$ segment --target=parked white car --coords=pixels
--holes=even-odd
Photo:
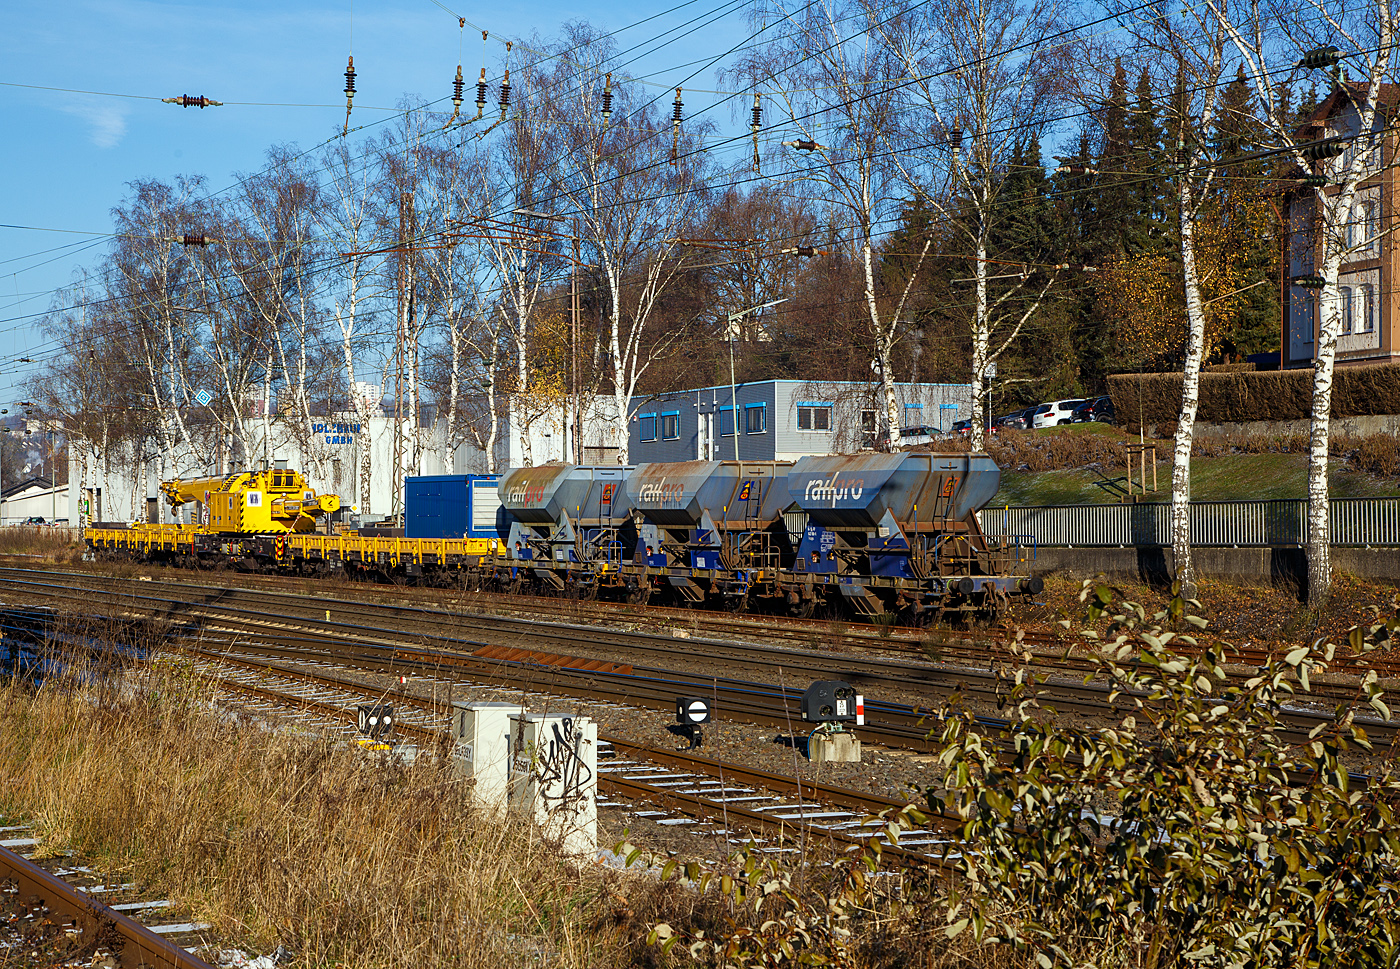
[[[1086,399],[1068,399],[1043,403],[1038,406],[1034,414],[1033,423],[1034,428],[1050,427],[1070,423],[1075,408]]]

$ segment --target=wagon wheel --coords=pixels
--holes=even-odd
[[[629,590],[626,598],[628,603],[635,605],[645,606],[649,603],[652,593],[652,588],[650,583],[644,577],[635,587]]]
[[[817,603],[817,599],[813,597],[809,599],[804,599],[790,609],[790,613],[795,617],[801,619],[811,619],[815,614]]]

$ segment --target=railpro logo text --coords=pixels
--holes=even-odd
[[[862,497],[864,486],[863,478],[845,478],[837,476],[825,479],[813,479],[809,480],[804,491],[805,500],[814,502],[827,501],[834,502],[847,499],[857,500]]]
[[[506,502],[512,505],[520,505],[537,503],[542,501],[545,489],[544,485],[526,481],[512,487],[506,494]]]
[[[643,484],[639,491],[638,497],[640,502],[660,504],[673,503],[680,504],[684,497],[684,486],[680,483],[670,483],[664,481],[660,482]]]

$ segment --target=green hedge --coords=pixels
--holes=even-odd
[[[1264,372],[1202,373],[1197,419],[1206,423],[1297,420],[1311,417],[1312,373],[1310,369]],[[1125,424],[1176,423],[1180,413],[1182,377],[1181,373],[1126,374],[1109,377],[1108,384],[1118,422]],[[1334,375],[1331,415],[1339,418],[1370,415],[1400,414],[1400,365],[1387,364],[1372,366],[1338,367]]]

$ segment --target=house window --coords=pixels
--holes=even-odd
[[[732,407],[722,407],[719,411],[719,419],[720,433],[721,437],[727,437],[734,436],[735,430],[734,411]]]
[[[766,433],[766,404],[762,403],[745,405],[745,424],[746,434]]]
[[[663,440],[674,440],[679,438],[679,411],[665,412],[661,415],[661,436]]]
[[[1371,250],[1376,248],[1379,240],[1379,221],[1380,203],[1375,201],[1368,201],[1363,206],[1366,249]]]
[[[657,414],[642,414],[639,419],[639,440],[643,442],[650,442],[656,440],[657,419]]]
[[[871,434],[875,433],[876,429],[876,413],[873,409],[861,410],[861,428],[864,433]]]
[[[1347,335],[1353,333],[1353,290],[1349,287],[1339,287],[1342,316],[1341,329],[1341,335]]]
[[[903,427],[918,427],[923,426],[923,409],[922,404],[905,404],[903,411],[904,416],[903,423]]]
[[[832,404],[826,403],[799,403],[797,408],[798,414],[798,429],[805,431],[831,431]]]
[[[1375,331],[1375,311],[1374,288],[1371,284],[1364,284],[1360,287],[1361,311],[1359,315],[1363,332],[1370,333]]]

